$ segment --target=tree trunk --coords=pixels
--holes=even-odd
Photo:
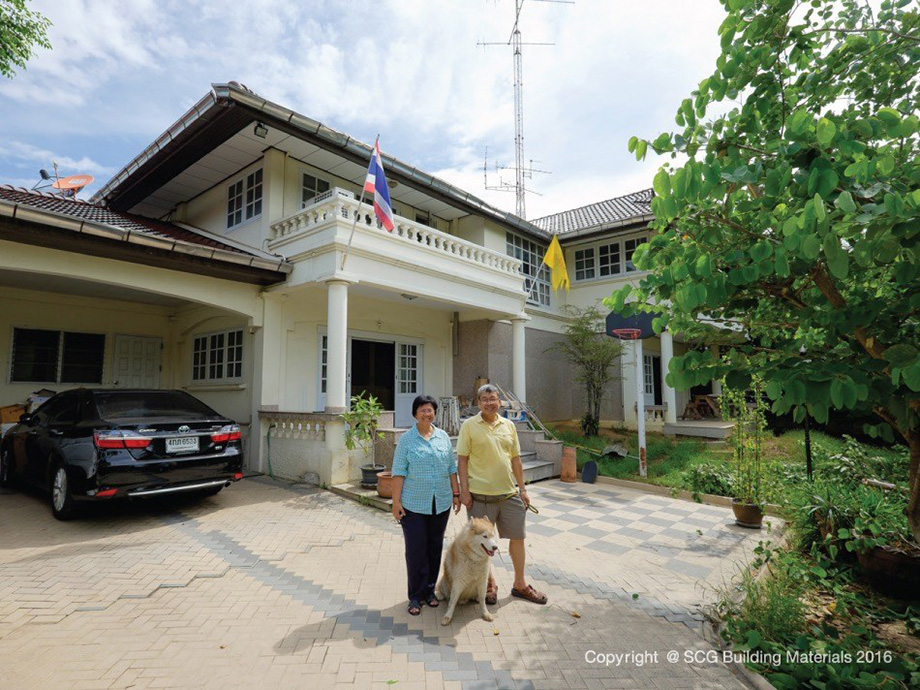
[[[920,431],[912,430],[907,433],[907,437],[910,453],[909,478],[909,500],[907,510],[908,522],[915,542],[920,544]]]

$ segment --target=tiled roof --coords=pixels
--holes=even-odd
[[[652,188],[640,191],[530,221],[535,225],[548,232],[559,235],[588,228],[600,227],[616,223],[620,224],[631,219],[651,214],[650,202],[654,195]]]
[[[126,213],[113,211],[104,207],[82,201],[63,198],[51,194],[26,190],[8,185],[0,185],[0,200],[31,207],[81,220],[108,225],[123,230],[142,233],[163,238],[167,238],[246,255],[250,253],[185,229],[173,224]]]

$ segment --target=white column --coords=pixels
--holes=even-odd
[[[666,407],[664,417],[665,423],[676,423],[677,419],[676,411],[676,390],[666,383],[666,376],[669,370],[670,363],[673,357],[673,334],[669,331],[665,331],[660,334],[661,354],[661,374],[662,400]]]
[[[252,336],[252,353],[253,359],[252,378],[251,419],[249,437],[248,463],[250,468],[266,472],[263,444],[269,428],[261,422],[259,410],[278,410],[281,406],[281,377],[282,353],[284,332],[282,327],[283,307],[283,297],[263,292],[262,299],[262,313],[260,323],[252,320],[247,332]]]
[[[645,421],[646,416],[644,407],[645,407],[644,362],[642,342],[641,337],[633,341],[636,365],[636,379],[637,383],[636,387],[637,399],[637,429],[639,452],[639,466],[640,476],[647,477],[646,450]]]
[[[346,385],[348,302],[348,281],[334,279],[327,282],[328,299],[327,304],[327,378],[326,413],[341,413],[348,409],[348,398]]]
[[[512,325],[512,391],[522,402],[526,400],[526,347],[525,338],[527,317],[515,317],[511,319]]]
[[[722,385],[720,380],[713,379],[711,383],[712,387],[712,394],[717,396],[721,396],[722,392]],[[717,362],[720,358],[720,354],[719,345],[710,345],[711,352],[716,360]]]

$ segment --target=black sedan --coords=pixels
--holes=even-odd
[[[80,501],[102,501],[118,497],[145,497],[184,492],[212,495],[242,476],[241,427],[190,395],[179,390],[75,389],[54,395],[32,414],[24,414],[0,441],[0,485],[20,481],[50,491],[53,515],[61,520],[73,517]]]

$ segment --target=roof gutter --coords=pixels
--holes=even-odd
[[[293,266],[282,258],[270,260],[251,255],[246,255],[219,248],[208,247],[177,239],[160,237],[143,232],[126,230],[106,224],[79,219],[26,205],[0,200],[0,216],[25,222],[31,222],[70,231],[79,234],[115,241],[120,241],[143,248],[156,249],[258,269],[288,274],[293,270]]]

